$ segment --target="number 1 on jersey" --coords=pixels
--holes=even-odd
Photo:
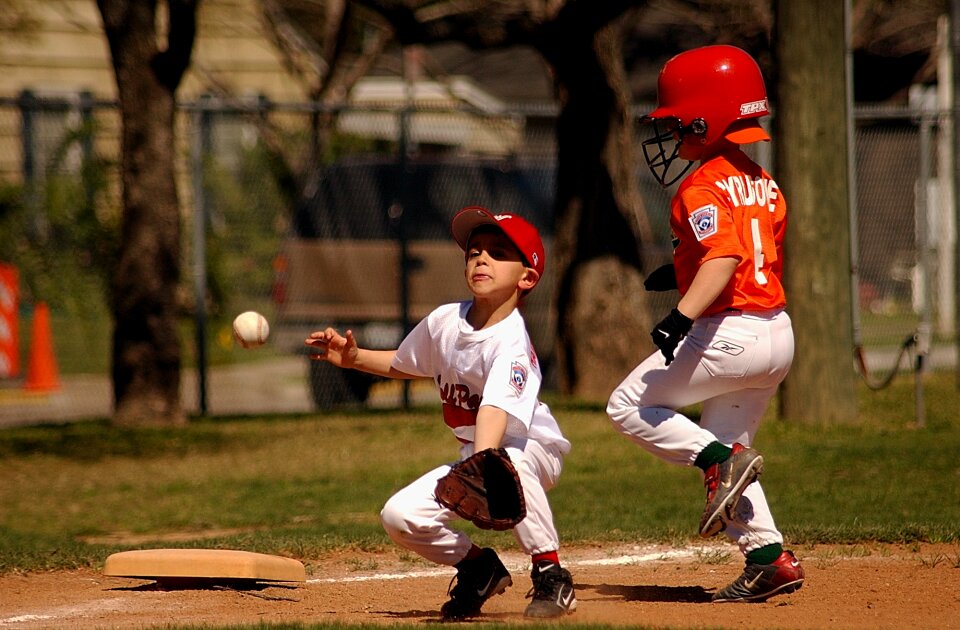
[[[767,279],[766,275],[762,269],[765,260],[762,247],[762,240],[760,232],[759,218],[754,217],[750,219],[751,227],[751,233],[753,244],[754,272],[757,283],[762,286],[767,285]]]

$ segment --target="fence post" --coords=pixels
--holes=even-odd
[[[33,183],[35,178],[34,153],[34,116],[37,100],[31,90],[23,90],[18,99],[18,105],[21,116],[22,171],[24,182],[30,187]]]
[[[853,17],[852,0],[845,0],[845,31],[846,43],[845,64],[846,78],[846,114],[848,198],[848,206],[850,237],[850,247],[849,252],[851,280],[851,316],[853,324],[852,333],[855,357],[860,358],[861,371],[866,378],[865,367],[862,361],[862,337],[860,303],[860,265],[856,157],[856,119],[854,113],[853,67]]]
[[[81,118],[81,126],[83,133],[80,139],[83,159],[82,160],[85,169],[92,164],[92,159],[94,155],[94,142],[93,115],[94,99],[92,93],[88,91],[82,91],[79,95],[79,107]],[[85,172],[83,178],[85,198],[88,206],[92,208],[95,201],[95,188],[91,179]]]
[[[954,279],[954,269],[953,258],[956,247],[956,226],[953,219],[954,197],[955,193],[952,175],[955,163],[953,152],[952,87],[951,65],[952,61],[949,51],[949,19],[942,15],[937,22],[937,74],[936,99],[938,112],[936,134],[936,171],[934,178],[937,183],[935,194],[935,204],[937,237],[934,255],[935,259],[936,288],[935,331],[943,337],[949,338],[956,334],[954,316],[956,296],[953,291]]]
[[[930,252],[930,238],[931,216],[929,198],[929,192],[931,169],[931,145],[932,128],[935,123],[936,109],[929,92],[921,89],[918,93],[920,119],[919,124],[919,166],[918,181],[916,185],[916,274],[915,291],[919,290],[919,296],[914,295],[914,301],[920,315],[917,331],[917,351],[915,369],[916,424],[921,427],[925,425],[925,410],[922,379],[926,371],[926,361],[930,350],[932,299]]]
[[[207,398],[206,316],[205,304],[207,291],[206,276],[206,224],[207,210],[205,190],[204,162],[209,149],[210,117],[207,106],[210,96],[203,95],[196,103],[192,118],[191,167],[193,194],[193,241],[195,308],[195,339],[197,362],[196,368],[198,388],[198,408],[201,416],[206,416],[208,411]]]
[[[43,222],[38,210],[38,175],[36,165],[36,142],[35,115],[39,106],[39,100],[31,90],[23,90],[20,94],[17,102],[21,116],[21,135],[22,167],[25,195],[25,204],[32,214],[30,228],[37,233],[43,233]]]
[[[390,207],[391,219],[395,224],[399,242],[400,272],[400,298],[401,324],[402,336],[406,336],[410,329],[409,294],[411,263],[408,247],[408,241],[405,224],[404,211],[406,204],[406,183],[408,164],[408,151],[410,110],[408,106],[404,106],[399,113],[398,169],[396,187],[399,196]],[[404,409],[408,409],[410,405],[410,383],[405,378],[402,382],[402,401]]]

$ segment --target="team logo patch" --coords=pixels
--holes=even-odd
[[[510,383],[513,388],[514,388],[518,395],[521,394],[525,386],[527,379],[527,370],[525,366],[517,362],[511,364]]]
[[[717,232],[717,224],[718,210],[715,205],[711,204],[697,209],[692,212],[688,219],[692,227],[697,240],[701,241]]]

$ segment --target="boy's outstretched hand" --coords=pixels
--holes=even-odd
[[[350,368],[354,367],[359,350],[356,340],[351,330],[347,330],[344,336],[331,327],[321,331],[314,332],[304,341],[306,345],[320,352],[314,352],[309,355],[312,360],[321,360],[342,368]]]

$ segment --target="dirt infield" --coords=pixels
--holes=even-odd
[[[808,573],[803,589],[759,604],[710,604],[710,594],[737,576],[743,563],[731,547],[713,545],[694,549],[659,547],[581,547],[562,550],[562,558],[574,576],[580,608],[559,623],[588,623],[676,628],[903,629],[960,628],[960,545],[914,545],[824,546],[794,548]],[[152,581],[106,577],[95,570],[0,576],[0,629],[43,628],[148,628],[173,624],[220,625],[327,622],[388,624],[436,622],[453,571],[410,559],[407,555],[392,552],[383,554],[352,553],[307,563],[308,582],[300,585],[222,585],[200,584],[163,585]],[[509,550],[501,554],[513,576],[514,586],[488,602],[479,621],[529,625],[522,615],[530,583],[524,558]]]

